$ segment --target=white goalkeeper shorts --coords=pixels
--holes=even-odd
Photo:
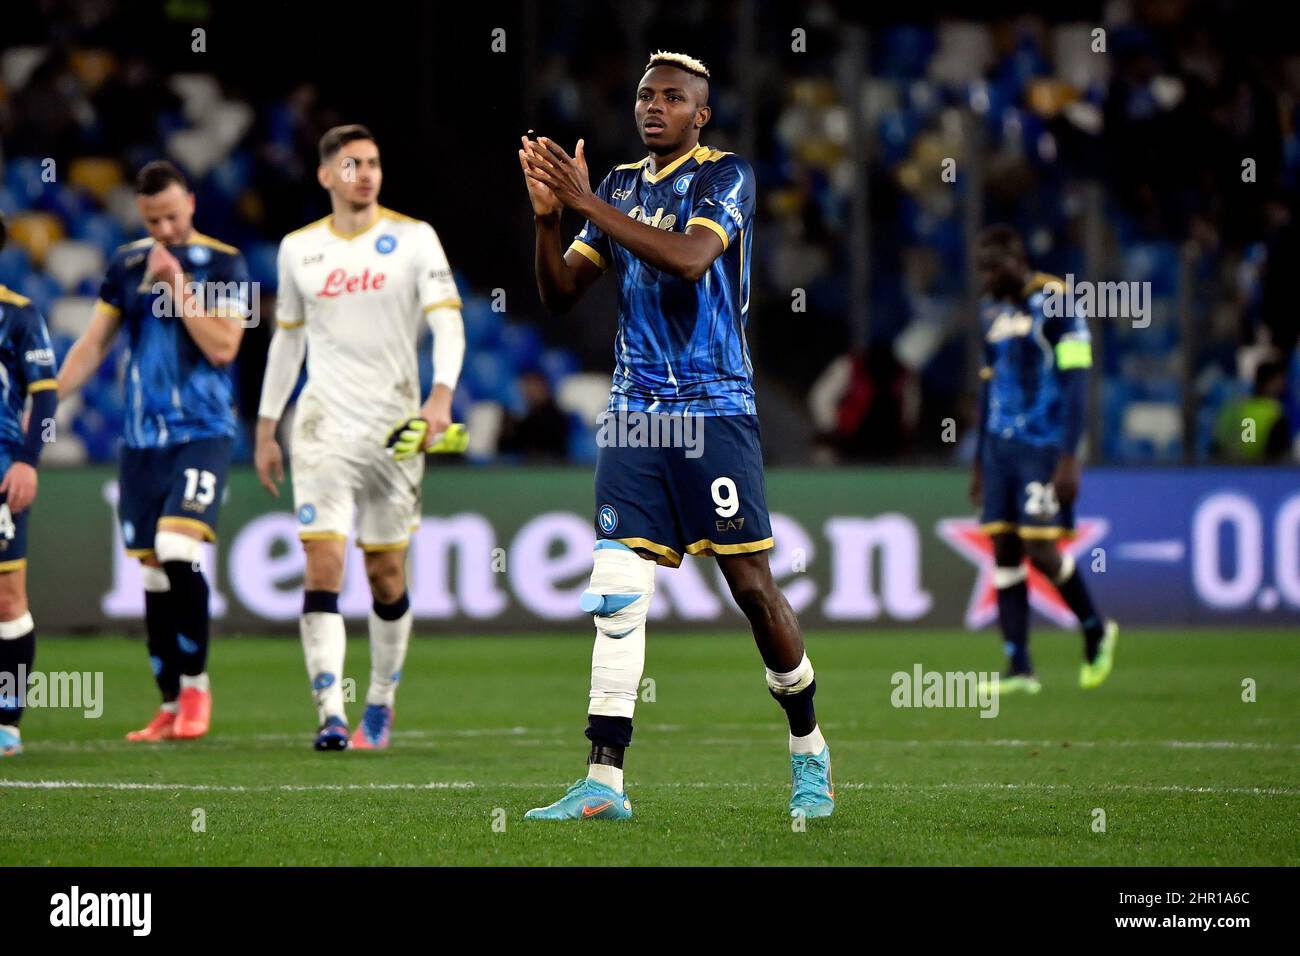
[[[421,484],[425,458],[421,455],[397,464],[379,441],[354,442],[345,446],[303,435],[296,420],[291,448],[291,473],[300,540],[346,540],[355,528],[357,545],[369,553],[406,548],[411,534],[419,526],[421,510]]]

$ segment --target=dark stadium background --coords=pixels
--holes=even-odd
[[[714,119],[703,140],[748,156],[760,177],[750,329],[768,464],[795,469],[771,480],[791,491],[771,507],[792,513],[827,557],[833,548],[819,527],[836,514],[879,515],[895,490],[923,542],[922,565],[940,624],[975,623],[966,606],[976,561],[934,522],[971,516],[963,488],[971,449],[978,360],[969,243],[979,226],[1003,218],[1025,231],[1036,267],[1081,278],[1150,281],[1158,300],[1150,330],[1098,322],[1083,511],[1101,517],[1124,573],[1098,578],[1101,596],[1149,623],[1199,620],[1207,608],[1227,622],[1295,620],[1300,593],[1287,562],[1300,408],[1300,357],[1291,283],[1297,250],[1300,72],[1294,32],[1278,29],[1263,6],[1210,2],[913,5],[888,11],[852,3],[724,3],[314,4],[204,0],[27,0],[5,4],[0,56],[25,47],[41,51],[22,83],[0,87],[0,209],[51,214],[66,234],[108,213],[77,189],[32,183],[41,159],[109,158],[126,182],[141,162],[166,154],[166,135],[202,121],[184,117],[174,83],[178,74],[210,74],[225,101],[248,104],[254,117],[215,172],[195,176],[199,229],[238,245],[264,267],[281,235],[328,212],[314,177],[314,141],[335,122],[366,122],[380,139],[385,169],[382,203],[435,224],[466,296],[471,349],[456,406],[479,438],[495,430],[498,441],[471,449],[473,468],[567,464],[556,498],[585,521],[595,447],[588,408],[609,376],[616,302],[605,281],[569,317],[544,317],[532,282],[532,226],[514,152],[519,134],[532,127],[569,145],[585,136],[593,179],[641,154],[631,119],[631,91],[650,50],[685,49],[712,66]],[[98,486],[112,479],[120,410],[110,362],[79,405],[60,413],[61,437],[48,452],[32,559],[74,514],[93,528],[94,542],[81,553],[89,581],[108,576],[110,513]],[[61,290],[33,261],[20,264],[0,258],[0,278],[54,312],[63,296],[94,297],[95,277]],[[242,415],[255,408],[270,322],[247,334],[238,365]],[[1234,423],[1263,404],[1279,417],[1271,443],[1233,440]],[[430,513],[448,514],[474,493],[438,469]],[[1211,513],[1197,526],[1197,508],[1242,491],[1256,515]],[[249,480],[233,510],[243,520],[273,506]],[[956,29],[989,59],[974,71],[948,45]],[[939,186],[937,162],[959,144],[957,184]],[[1093,27],[1106,28],[1107,53],[1078,56]],[[812,477],[833,483],[815,503],[833,514],[808,512]],[[66,624],[93,627],[99,612],[89,603]],[[1242,156],[1257,160],[1256,182],[1241,183]],[[793,289],[806,291],[807,312],[791,311]],[[191,52],[193,29],[205,30],[205,52]],[[938,483],[909,505],[906,490],[927,484]],[[54,320],[60,355],[72,339]],[[808,569],[828,588],[826,561]],[[791,50],[794,29],[805,31],[803,52]],[[845,104],[854,96],[862,105],[860,125]],[[496,28],[504,30],[505,52],[492,52]]]

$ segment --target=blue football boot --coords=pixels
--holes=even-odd
[[[632,816],[631,804],[625,793],[618,792],[589,778],[583,778],[570,787],[561,799],[546,807],[530,809],[525,813],[525,819],[554,820],[583,820],[594,819],[625,820]]]
[[[834,795],[829,748],[825,746],[819,754],[792,754],[792,794],[789,805],[791,817],[818,818],[829,817],[834,811]]]
[[[347,749],[349,741],[349,729],[345,720],[338,716],[331,716],[323,723],[319,729],[314,742],[314,748],[318,751],[339,751]]]

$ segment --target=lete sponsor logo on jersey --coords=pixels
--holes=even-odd
[[[368,268],[364,269],[360,275],[349,275],[343,268],[335,268],[329,273],[322,288],[315,293],[316,297],[337,297],[341,295],[369,291],[381,291],[386,281],[386,274],[381,271],[372,275]]]

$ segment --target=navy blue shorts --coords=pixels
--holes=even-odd
[[[727,555],[767,550],[773,546],[771,524],[766,502],[759,427],[757,416],[673,416],[628,412],[611,414],[598,433],[598,455],[595,480],[595,529],[599,538],[615,540],[659,554],[658,563],[672,568],[680,565],[683,555]],[[659,448],[647,445],[648,432],[660,436]],[[624,415],[625,426],[612,422]],[[648,425],[638,431],[637,422]]]
[[[153,552],[155,534],[161,519],[174,528],[192,528],[201,532],[205,540],[215,540],[215,529],[226,484],[233,442],[226,438],[208,438],[164,448],[146,449],[123,448],[121,457],[118,512],[127,554],[144,558]]]
[[[1064,507],[1059,504],[1052,481],[1059,456],[1059,449],[1033,445],[1013,439],[986,435],[983,452],[983,508],[981,518],[981,530],[988,534],[1017,533],[1023,538],[1055,538],[1073,533],[1074,519],[1072,506]]]
[[[15,514],[11,512],[7,503],[7,493],[0,493],[0,572],[13,571],[26,566],[27,548],[27,523],[31,508],[30,504],[22,513]]]

